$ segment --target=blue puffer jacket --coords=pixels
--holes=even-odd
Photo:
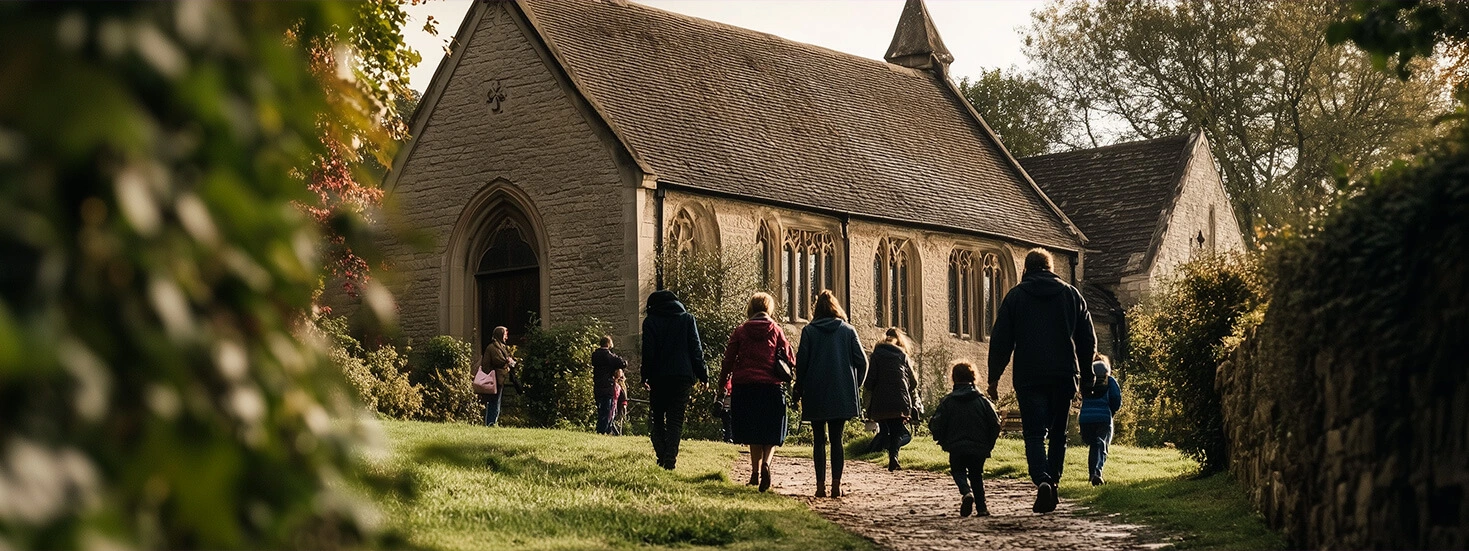
[[[696,321],[672,292],[661,290],[651,294],[647,301],[647,315],[642,326],[642,361],[640,369],[642,381],[657,384],[663,382],[682,383],[707,382],[708,377]]]
[[[801,402],[802,421],[823,421],[855,418],[859,415],[858,402],[858,390],[866,376],[867,358],[854,328],[843,320],[828,317],[812,321],[802,331],[796,361],[796,377],[794,385]]]
[[[1110,423],[1114,414],[1120,409],[1121,401],[1120,386],[1114,377],[1108,376],[1108,388],[1106,392],[1095,394],[1084,394],[1078,421],[1082,423]]]

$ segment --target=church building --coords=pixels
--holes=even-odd
[[[1199,255],[1244,250],[1243,237],[1206,137],[1201,132],[1020,159],[1036,183],[1088,235],[1086,280],[1081,289],[1092,314],[1100,351],[1121,360],[1126,358],[1126,309],[1138,303],[1179,265]]]
[[[617,0],[476,1],[455,36],[453,53],[441,63],[411,123],[413,139],[400,153],[384,186],[406,225],[423,234],[427,243],[390,243],[402,328],[416,340],[447,333],[481,346],[490,327],[503,324],[518,334],[534,319],[548,325],[590,315],[612,324],[614,335],[634,357],[644,299],[661,285],[660,255],[668,250],[749,253],[793,340],[809,318],[814,295],[824,287],[836,291],[869,349],[888,325],[902,326],[913,336],[930,377],[953,359],[968,358],[983,366],[999,299],[1018,282],[1024,252],[1038,246],[1052,252],[1062,279],[1081,283],[1087,238],[1038,186],[961,95],[947,73],[952,60],[921,0],[906,1],[884,62],[868,59],[749,30]]]

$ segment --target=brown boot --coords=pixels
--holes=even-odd
[[[827,491],[824,478],[818,478],[816,482],[816,486],[815,497],[820,497],[822,498],[827,497]]]
[[[835,498],[839,498],[844,495],[841,489],[840,478],[833,478],[831,488],[830,497]]]

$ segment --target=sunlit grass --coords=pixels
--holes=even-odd
[[[738,452],[734,445],[686,440],[674,473],[656,467],[647,437],[612,437],[572,431],[481,427],[458,424],[383,421],[394,451],[373,467],[379,475],[406,474],[411,484],[390,493],[381,505],[391,527],[412,546],[438,550],[660,548],[783,549],[870,549],[872,544],[818,517],[800,502],[729,483],[728,472]]]

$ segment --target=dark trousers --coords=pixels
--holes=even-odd
[[[1075,388],[1069,385],[1021,388],[1015,390],[1022,419],[1022,431],[1030,477],[1035,484],[1047,483],[1059,484],[1065,457],[1068,419],[1071,403],[1075,395]]]
[[[494,394],[479,394],[481,402],[485,405],[484,418],[485,426],[496,426],[501,412],[501,404],[503,392]]]
[[[884,441],[890,458],[896,458],[903,443],[903,435],[908,432],[902,418],[878,421],[880,434],[884,435]]]
[[[1091,478],[1100,478],[1102,470],[1108,455],[1108,449],[1112,438],[1113,426],[1110,421],[1103,423],[1080,423],[1081,438],[1089,447],[1088,467]]]
[[[597,416],[596,432],[599,434],[611,434],[612,421],[615,410],[614,399],[610,397],[605,398],[596,398]]]
[[[688,403],[692,386],[692,382],[677,382],[655,381],[650,383],[649,404],[650,413],[649,432],[656,456],[660,462],[671,462],[677,458]]]
[[[812,426],[814,439],[813,454],[814,465],[818,484],[825,484],[826,458],[826,450],[829,440],[831,455],[831,473],[833,481],[838,481],[842,477],[844,462],[844,452],[842,440],[846,419],[813,421]]]
[[[974,455],[950,453],[949,458],[951,474],[961,496],[973,492],[977,503],[984,503],[983,471],[986,458]]]

